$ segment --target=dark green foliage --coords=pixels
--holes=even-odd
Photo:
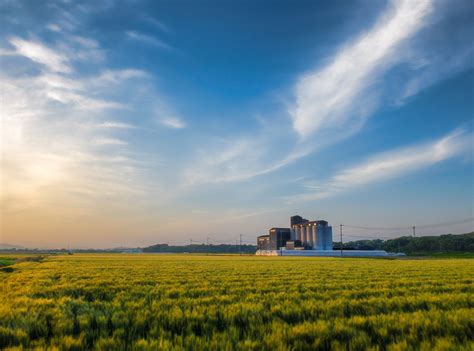
[[[15,260],[14,258],[2,257],[0,257],[0,267],[8,266],[14,264]]]
[[[157,244],[149,247],[143,248],[143,252],[153,253],[220,253],[240,253],[253,254],[257,251],[257,247],[253,245],[226,245],[228,244],[213,245],[197,244],[181,246],[170,246],[167,244]]]
[[[383,250],[384,241],[380,239],[376,239],[374,240],[360,240],[347,242],[343,243],[343,249],[362,250]],[[334,242],[333,245],[333,249],[336,250],[340,250],[340,242]]]
[[[366,250],[384,250],[388,252],[402,252],[413,255],[427,255],[439,253],[474,253],[474,232],[456,235],[450,234],[435,236],[421,236],[417,237],[411,236],[407,236],[391,239],[384,241],[380,239],[370,240],[360,240],[347,242],[343,243],[343,249]],[[334,241],[333,245],[335,251],[340,249],[340,243]]]
[[[447,252],[474,252],[474,232],[458,235],[449,234],[440,236],[404,237],[388,240],[383,243],[383,249],[389,252],[396,252],[400,251],[409,254],[424,253]]]

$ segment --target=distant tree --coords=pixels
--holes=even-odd
[[[215,245],[197,244],[181,246],[171,246],[167,244],[158,244],[143,248],[143,252],[156,253],[220,253],[238,253],[240,252],[250,254],[256,253],[257,247],[253,245],[231,245],[225,244]]]
[[[410,254],[437,252],[474,252],[474,232],[456,235],[449,234],[438,236],[425,236],[421,237],[405,236],[384,241],[380,239],[370,240],[360,240],[347,242],[343,243],[343,249],[350,250],[385,250],[388,252],[402,252]],[[333,245],[334,250],[340,250],[340,242],[334,242]]]
[[[399,251],[412,254],[414,253],[433,252],[474,252],[474,232],[457,235],[449,234],[438,236],[431,236],[415,237],[409,236],[388,240],[384,242],[382,248],[387,251],[392,252]]]

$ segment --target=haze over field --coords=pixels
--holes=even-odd
[[[5,1],[0,1],[1,161],[0,243],[48,247],[93,247],[144,246],[160,242],[183,245],[192,237],[204,240],[208,236],[224,241],[234,241],[239,234],[256,235],[265,233],[270,226],[288,226],[287,219],[292,214],[339,223],[376,227],[396,227],[455,221],[474,217],[474,140],[473,135],[474,97],[474,4],[471,0],[369,1],[337,2],[325,1],[293,3],[241,2],[73,1]],[[473,222],[465,221],[445,227],[420,229],[417,235],[472,232]],[[411,231],[385,231],[386,236],[409,235]]]

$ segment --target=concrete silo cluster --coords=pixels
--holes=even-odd
[[[323,220],[310,221],[297,215],[290,218],[290,224],[291,228],[271,228],[268,235],[263,235],[258,237],[257,244],[259,250],[333,250],[332,233],[332,227],[328,225],[328,222]]]
[[[291,219],[291,229],[290,233],[291,237],[294,242],[301,242],[302,247],[317,250],[333,250],[332,231],[332,227],[328,225],[328,222],[323,220],[309,221],[299,216],[293,216]]]
[[[256,255],[267,256],[310,256],[333,257],[373,257],[398,256],[404,254],[389,254],[385,251],[381,250],[364,250],[342,249],[333,250],[332,229],[325,220],[320,220],[310,221],[300,216],[296,215],[291,217],[290,222],[290,228],[284,228],[274,227],[270,229],[268,235],[262,235],[257,238],[257,248]]]

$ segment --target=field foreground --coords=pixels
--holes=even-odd
[[[474,261],[469,259],[402,260],[228,256],[144,255],[75,255],[71,256],[51,256],[40,262],[29,261],[13,264],[13,272],[0,271],[0,349],[121,350],[339,350],[474,350],[474,338]]]

